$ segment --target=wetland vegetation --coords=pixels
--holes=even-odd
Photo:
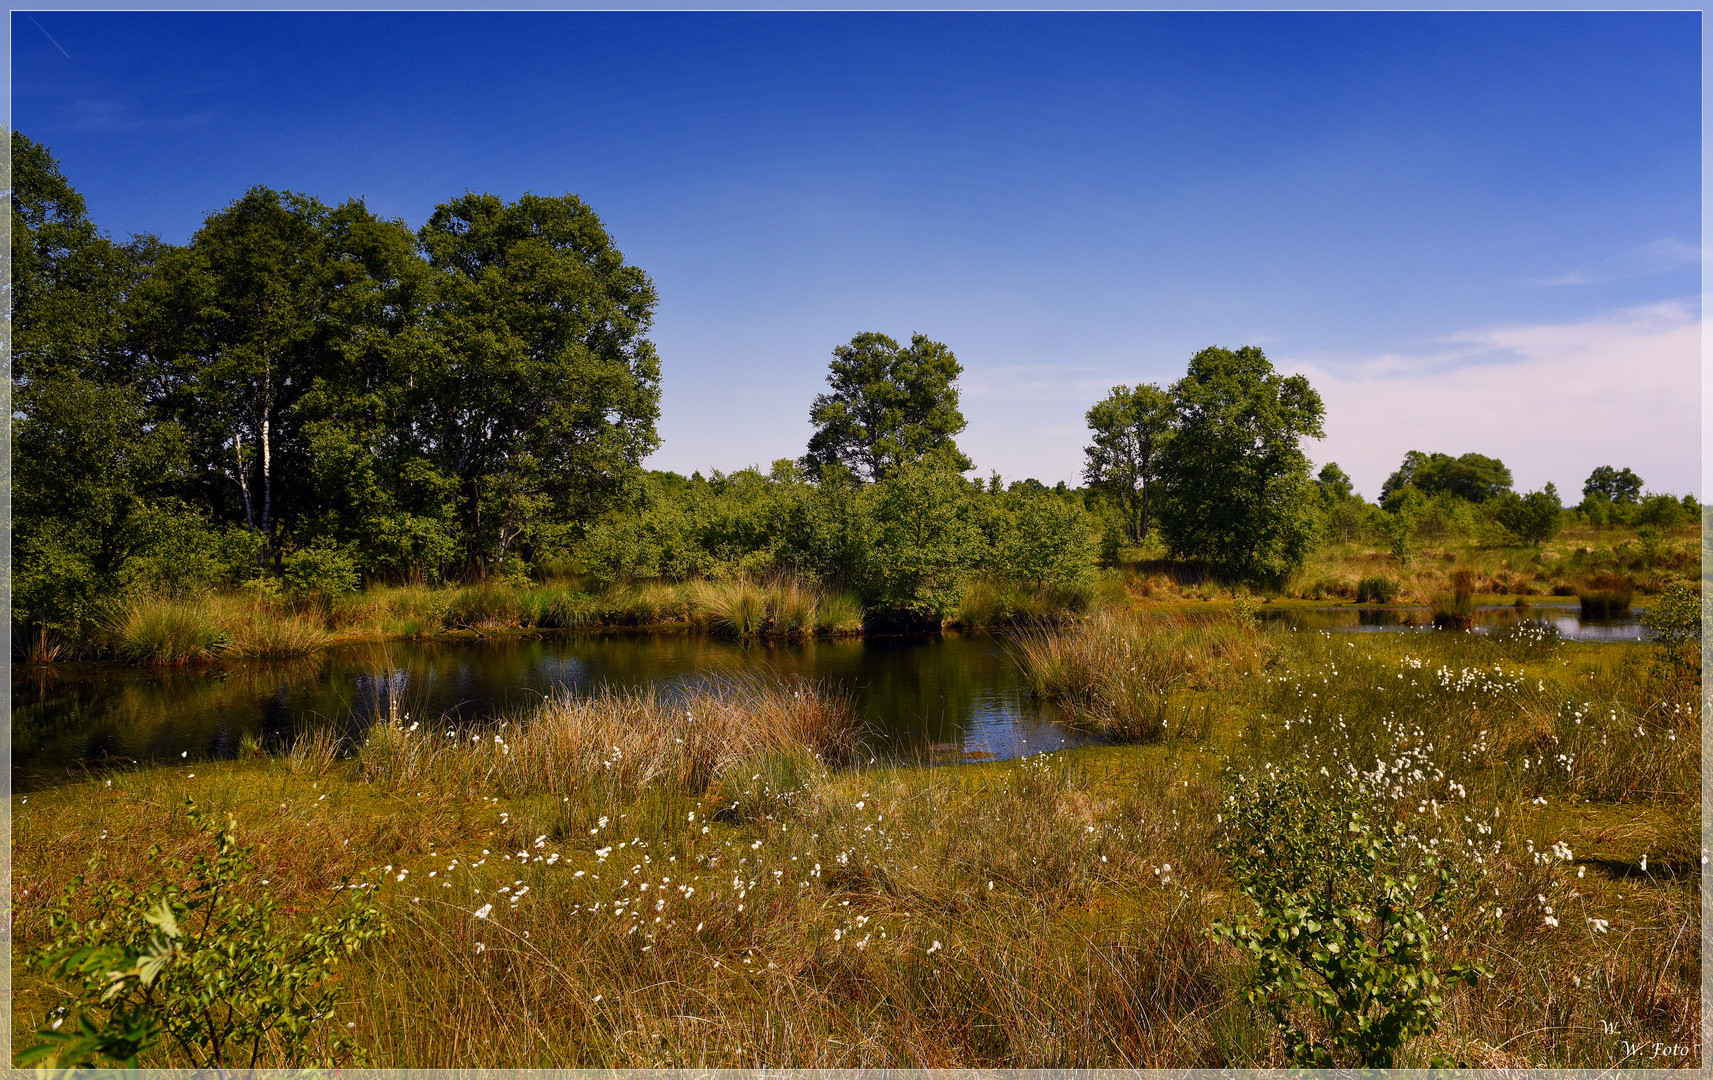
[[[644,692],[553,701],[474,731],[399,713],[372,725],[360,743],[304,736],[286,752],[104,772],[14,801],[15,927],[21,961],[54,940],[51,909],[85,920],[106,883],[151,881],[150,844],[185,859],[212,843],[184,814],[187,798],[209,815],[232,814],[254,861],[235,893],[277,904],[287,926],[366,903],[387,931],[340,958],[337,1005],[305,1028],[299,1058],[383,1065],[883,1066],[1264,1065],[1286,1062],[1292,1034],[1355,1061],[1304,997],[1276,1021],[1245,995],[1260,962],[1211,928],[1278,916],[1245,896],[1234,853],[1283,839],[1296,844],[1303,872],[1345,897],[1346,917],[1372,930],[1375,896],[1315,831],[1336,811],[1390,832],[1380,867],[1433,922],[1422,971],[1483,964],[1473,986],[1445,984],[1435,1026],[1398,1048],[1397,1065],[1441,1059],[1483,1066],[1691,1064],[1624,1053],[1624,1045],[1698,1046],[1699,698],[1693,667],[1673,666],[1659,647],[1562,642],[1544,632],[1354,636],[1263,628],[1242,613],[1199,626],[1155,622],[1035,634],[1018,642],[1032,680],[1133,741],[991,764],[932,769],[867,762],[848,701],[813,684],[762,680],[708,685],[673,699]],[[76,1004],[75,986],[19,967],[16,1046]],[[1270,802],[1269,839],[1246,831],[1230,800],[1289,782],[1297,796]],[[283,1034],[264,1037],[263,1063],[291,1061]],[[141,1061],[183,1064],[186,1052],[162,1042]],[[1429,867],[1457,882],[1429,905]],[[121,903],[114,926],[147,927]]]
[[[653,286],[576,196],[451,199],[416,233],[365,208],[256,187],[179,245],[101,236],[47,149],[14,132],[14,676],[50,684],[78,660],[118,673],[205,663],[197,691],[218,705],[286,693],[281,660],[355,642],[677,628],[751,642],[989,630],[1034,697],[1101,745],[935,768],[882,752],[851,687],[773,672],[566,688],[468,720],[393,693],[389,664],[365,714],[258,734],[218,719],[220,755],[87,764],[13,796],[14,1043],[20,1064],[459,1067],[1700,1066],[1701,509],[1692,497],[1647,492],[1631,469],[1597,468],[1571,508],[1552,485],[1520,493],[1497,458],[1411,451],[1372,503],[1331,463],[1313,474],[1301,440],[1321,435],[1324,407],[1304,377],[1280,375],[1257,347],[1202,349],[1171,386],[1117,387],[1092,409],[1083,486],[965,477],[955,357],[943,342],[866,332],[835,348],[804,456],[706,478],[643,469],[659,438]],[[1569,642],[1538,624],[1467,633],[1481,606],[1556,597],[1592,616],[1641,606],[1652,643]],[[1256,617],[1267,610],[1344,603],[1413,607],[1443,629],[1404,636],[1319,633]],[[28,738],[48,746],[70,719],[34,714]],[[138,691],[163,732],[172,711]]]

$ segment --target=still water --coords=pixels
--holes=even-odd
[[[1634,611],[1604,618],[1582,617],[1579,605],[1540,605],[1520,609],[1510,605],[1478,606],[1474,612],[1474,633],[1488,633],[1523,625],[1538,625],[1553,628],[1566,640],[1591,641],[1641,641],[1648,637]],[[1320,608],[1261,608],[1261,617],[1267,624],[1293,626],[1299,629],[1356,632],[1432,632],[1431,614],[1425,609],[1394,608],[1382,609],[1346,607]]]
[[[518,714],[548,695],[656,685],[664,690],[712,675],[770,674],[807,678],[850,695],[866,726],[868,742],[878,756],[941,762],[1002,759],[1098,741],[1063,724],[1057,707],[1031,698],[998,639],[981,634],[742,645],[684,633],[667,635],[512,637],[465,643],[403,642],[335,649],[295,660],[162,669],[99,663],[13,666],[13,783],[23,791],[83,775],[88,767],[234,756],[246,735],[277,748],[308,728],[331,726],[357,738],[390,701],[416,719],[464,726]],[[1575,607],[1481,608],[1476,613],[1477,633],[1530,621],[1548,624],[1575,640],[1640,640],[1644,633],[1634,616],[1584,621]],[[1263,619],[1304,629],[1358,632],[1430,632],[1424,611],[1343,608],[1263,608]]]
[[[656,685],[665,689],[711,675],[761,673],[806,677],[851,695],[876,754],[931,761],[1004,759],[1096,741],[1060,723],[1057,707],[1032,699],[998,641],[984,634],[744,645],[687,635],[511,637],[472,643],[403,642],[336,649],[289,662],[261,662],[163,670],[103,664],[16,665],[13,682],[14,783],[21,789],[51,784],[90,765],[232,757],[246,734],[276,747],[306,728],[330,725],[357,736],[390,699],[415,719],[470,725],[526,710],[545,695]]]

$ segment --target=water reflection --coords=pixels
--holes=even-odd
[[[1541,605],[1519,608],[1509,604],[1476,607],[1473,628],[1476,633],[1489,633],[1517,626],[1534,625],[1554,628],[1566,640],[1593,641],[1647,641],[1648,635],[1634,612],[1603,618],[1583,617],[1579,606]],[[1263,608],[1260,615],[1264,622],[1307,630],[1324,630],[1346,632],[1427,632],[1433,630],[1430,612],[1420,608]]]
[[[14,783],[23,788],[51,784],[90,765],[234,756],[247,735],[265,746],[284,746],[304,728],[331,725],[355,737],[378,717],[393,713],[452,726],[479,723],[529,707],[546,695],[654,685],[665,693],[710,676],[761,672],[815,679],[849,694],[867,723],[874,754],[933,761],[1001,759],[1093,741],[1088,736],[1058,724],[1058,710],[1029,696],[998,642],[981,635],[741,645],[683,634],[640,637],[509,638],[475,643],[396,643],[331,650],[292,662],[257,662],[202,669],[143,669],[104,664],[15,665],[13,685]]]

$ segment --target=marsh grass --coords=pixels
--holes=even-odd
[[[954,624],[966,629],[989,629],[1009,626],[1052,625],[1067,623],[1091,610],[1102,599],[1096,587],[1088,584],[1065,586],[1035,586],[1028,584],[977,577],[966,584],[953,619]]]
[[[1607,617],[1629,611],[1634,593],[1634,583],[1623,574],[1607,571],[1592,575],[1579,591],[1578,596],[1582,614],[1589,617]]]
[[[131,663],[168,664],[185,663],[213,657],[227,646],[229,636],[225,627],[203,603],[192,601],[151,601],[134,600],[116,603],[103,620],[102,628],[114,654]]]
[[[1473,567],[1460,566],[1450,574],[1451,592],[1435,594],[1431,604],[1431,614],[1433,625],[1440,629],[1469,630],[1473,624],[1475,584],[1477,573]]]
[[[1171,732],[1173,714],[1184,715],[1184,705],[1173,697],[1184,690],[1228,690],[1243,674],[1256,672],[1267,662],[1271,642],[1250,616],[1201,619],[1182,616],[1144,618],[1104,610],[1069,628],[1018,632],[1007,646],[1033,694],[1061,703],[1075,722],[1129,741],[1148,741]]]
[[[788,577],[761,582],[741,578],[722,581],[694,581],[687,586],[688,607],[693,621],[717,634],[742,640],[760,637],[800,638],[816,634],[845,635],[861,631],[863,612],[861,606],[850,596],[826,591]]]
[[[1435,946],[1448,959],[1486,959],[1495,977],[1448,996],[1441,1030],[1406,1047],[1406,1066],[1438,1053],[1480,1067],[1621,1065],[1622,1042],[1602,1033],[1602,1019],[1637,1044],[1699,1047],[1698,695],[1680,696],[1634,648],[1447,633],[1355,636],[1259,629],[1240,620],[1124,619],[1112,614],[1018,638],[1018,657],[1093,698],[1136,670],[1171,708],[1208,707],[1206,732],[970,767],[867,766],[847,753],[855,728],[848,703],[797,682],[712,683],[664,693],[556,701],[474,733],[389,707],[358,748],[330,733],[301,737],[285,756],[124,771],[14,801],[15,949],[40,941],[45,900],[81,872],[92,883],[138,872],[150,844],[184,850],[183,796],[235,814],[283,908],[323,894],[344,876],[373,883],[394,932],[351,959],[339,1014],[378,1065],[426,1067],[1278,1067],[1278,1034],[1237,996],[1248,961],[1206,932],[1244,907],[1212,843],[1231,770],[1255,772],[1298,761],[1353,780],[1369,804],[1456,867],[1464,881]],[[17,985],[17,1024],[35,1026],[58,998],[32,975]],[[1699,1065],[1695,1055],[1629,1064]]]

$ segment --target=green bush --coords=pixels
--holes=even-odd
[[[334,1017],[340,995],[328,982],[338,960],[385,930],[367,887],[350,887],[338,913],[314,918],[296,934],[274,928],[277,905],[271,898],[248,899],[258,891],[250,868],[251,848],[237,842],[233,817],[216,827],[194,803],[187,802],[188,819],[207,837],[212,851],[197,856],[189,865],[150,850],[162,880],[138,892],[125,882],[113,882],[93,895],[93,914],[81,923],[67,912],[86,882],[79,876],[49,918],[52,941],[29,957],[33,968],[81,985],[76,995],[80,1014],[67,1026],[63,1006],[54,1025],[37,1033],[41,1041],[19,1053],[18,1064],[62,1069],[112,1065],[135,1069],[146,1055],[181,1066],[217,1070],[259,1067],[331,1067],[362,1063],[362,1051],[351,1043]]]
[[[1699,666],[1703,619],[1703,605],[1701,595],[1690,584],[1680,582],[1670,587],[1641,617],[1641,622],[1652,634],[1664,665],[1676,672],[1692,672]]]
[[[1257,965],[1245,988],[1245,999],[1267,1010],[1283,1028],[1290,1064],[1310,1068],[1394,1068],[1407,1041],[1438,1029],[1443,979],[1473,983],[1486,972],[1480,965],[1453,964],[1441,970],[1432,947],[1438,915],[1448,907],[1458,886],[1455,875],[1432,855],[1419,855],[1415,868],[1404,866],[1404,852],[1419,848],[1385,812],[1373,813],[1355,786],[1335,781],[1329,791],[1317,791],[1303,774],[1261,778],[1239,775],[1227,800],[1218,845],[1241,892],[1255,906],[1258,923],[1243,915],[1233,923],[1215,922],[1213,935],[1245,950]]]
[[[298,552],[285,560],[284,577],[292,590],[301,595],[318,595],[331,599],[356,591],[362,583],[354,561],[350,556],[333,547],[318,545]]]
[[[1504,498],[1495,512],[1496,519],[1506,529],[1525,543],[1537,546],[1556,535],[1562,516],[1562,504],[1555,485],[1549,483],[1541,490],[1521,496],[1511,495]]]

